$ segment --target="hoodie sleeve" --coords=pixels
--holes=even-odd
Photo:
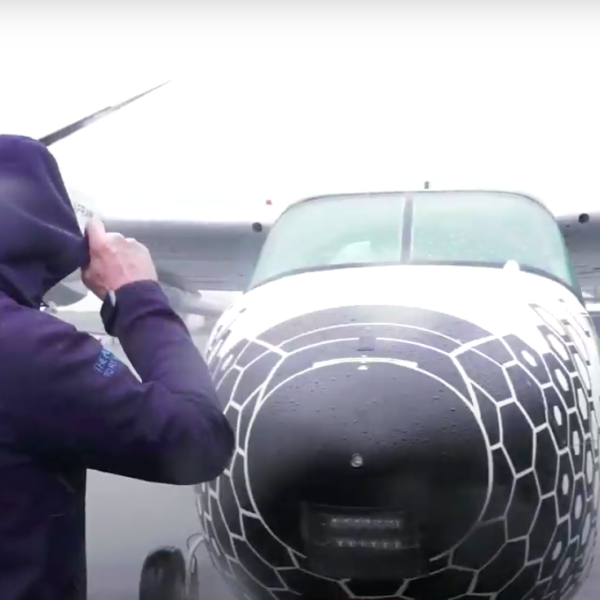
[[[137,379],[129,368],[91,336],[50,315],[17,307],[21,317],[11,320],[11,329],[17,329],[10,361],[10,377],[19,387],[19,399],[5,416],[11,419],[16,443],[45,461],[55,459],[97,470],[154,482],[188,485],[215,479],[225,469],[234,449],[234,436],[221,408],[206,365],[183,323],[170,307],[159,285],[153,282],[139,282],[125,287],[117,292],[115,309],[103,315],[108,332],[117,336],[141,380]]]

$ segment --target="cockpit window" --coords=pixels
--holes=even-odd
[[[313,199],[295,205],[282,214],[269,233],[255,271],[251,287],[288,273],[339,265],[396,262],[400,259],[404,198],[394,195],[377,195],[333,196]]]
[[[553,276],[578,289],[565,244],[559,228],[551,214],[534,200],[518,194],[495,192],[437,192],[425,191],[408,194],[363,194],[320,197],[302,202],[285,211],[273,227],[264,246],[253,277],[251,287],[288,274],[335,267],[386,264],[480,264],[484,266],[501,266],[510,260]]]
[[[471,192],[431,192],[414,194],[411,253],[411,262],[444,263],[475,263],[502,264],[512,259],[523,266],[540,270],[556,277],[570,285],[576,286],[567,249],[559,228],[553,216],[539,203],[522,195],[509,193]]]

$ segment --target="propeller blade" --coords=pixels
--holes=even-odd
[[[152,88],[134,96],[122,102],[112,106],[107,107],[51,133],[37,140],[42,143],[47,147],[70,136],[78,131],[87,127],[95,122],[108,116],[118,111],[124,107],[136,101],[166,85],[171,82],[167,81]]]

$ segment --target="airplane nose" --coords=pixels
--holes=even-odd
[[[249,426],[247,437],[248,472],[252,474],[252,491],[255,504],[276,536],[292,548],[302,548],[298,500],[313,505],[345,507],[396,508],[406,515],[426,545],[426,555],[434,556],[459,543],[481,516],[489,490],[490,472],[485,434],[473,410],[461,393],[458,370],[449,358],[445,360],[435,352],[420,350],[412,356],[413,361],[389,358],[398,355],[390,344],[383,344],[368,357],[360,358],[356,341],[345,343],[348,357],[330,359],[324,346],[307,351],[307,364],[297,373],[282,380],[273,381],[263,399],[264,407]],[[433,376],[424,367],[432,360],[444,373],[444,379]]]
[[[524,331],[498,336],[469,321],[436,311],[396,306],[327,309],[286,322],[236,346],[215,370],[220,391],[229,401],[225,412],[236,429],[238,449],[228,472],[200,496],[208,532],[218,542],[223,557],[215,559],[222,569],[242,582],[253,598],[265,598],[264,588],[287,591],[309,598],[393,597],[445,599],[499,594],[499,600],[518,599],[538,584],[558,589],[568,581],[576,582],[588,563],[596,528],[595,509],[598,499],[598,423],[592,394],[589,361],[582,339],[587,335],[575,321],[559,332],[556,320],[543,321],[533,305],[518,324]],[[530,346],[533,331],[539,342]]]

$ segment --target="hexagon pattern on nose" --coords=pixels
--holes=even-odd
[[[227,356],[209,352],[209,364],[237,437],[237,450],[229,470],[217,481],[199,488],[199,512],[204,528],[213,541],[210,547],[214,563],[228,581],[256,600],[305,597],[511,600],[564,599],[576,589],[590,565],[596,534],[596,508],[598,504],[598,450],[597,381],[593,381],[588,353],[591,334],[577,319],[556,319],[539,306],[531,306],[532,323],[547,340],[547,350],[539,354],[515,333],[499,338],[471,323],[440,312],[397,306],[359,306],[322,310],[279,324],[254,339],[240,341]],[[407,504],[422,528],[429,574],[380,584],[329,580],[309,571],[297,534],[297,515],[291,507],[297,495],[323,502],[378,506],[395,499]],[[361,456],[360,468],[351,462],[354,455]]]
[[[406,342],[391,341],[395,326],[371,326],[370,331],[374,336],[373,350],[363,351],[357,349],[367,342],[351,338],[353,326],[323,330],[318,336],[331,339],[329,344],[309,345],[287,356],[271,377],[246,435],[247,466],[253,505],[276,538],[297,552],[302,552],[298,523],[299,501],[332,506],[403,508],[416,520],[427,543],[427,553],[433,556],[443,553],[459,543],[481,516],[490,491],[491,467],[484,431],[474,408],[467,399],[467,391],[458,369],[449,355]],[[411,356],[414,361],[393,360],[393,356]],[[355,456],[360,457],[360,467],[352,463]]]

